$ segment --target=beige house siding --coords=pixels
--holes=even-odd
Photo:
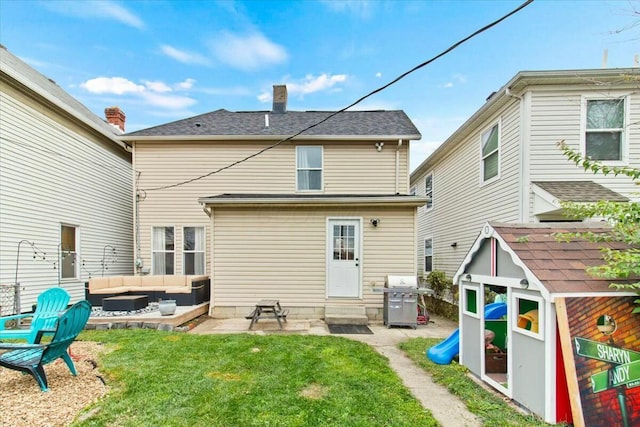
[[[383,150],[378,152],[372,142],[337,141],[333,142],[298,141],[285,143],[245,162],[206,178],[183,185],[166,189],[156,188],[181,182],[203,175],[256,153],[274,142],[252,142],[246,141],[164,142],[136,142],[134,150],[134,167],[138,174],[137,185],[140,194],[139,209],[139,237],[140,257],[146,267],[151,267],[151,244],[152,226],[175,226],[176,258],[175,272],[182,272],[182,228],[186,226],[206,226],[210,222],[197,198],[227,193],[296,194],[296,145],[322,145],[324,161],[324,194],[395,194],[397,141],[387,142]],[[406,142],[399,147],[398,178],[399,191],[406,194],[408,185],[408,145]],[[210,271],[210,235],[207,229],[207,271]]]
[[[211,309],[211,316],[242,315],[248,313],[256,301],[265,298],[278,298],[282,305],[295,311],[307,308],[323,308],[325,304],[355,304],[382,309],[383,294],[372,289],[383,287],[386,274],[415,274],[415,208],[392,208],[388,207],[366,208],[275,208],[271,207],[249,208],[232,208],[216,207],[212,213],[213,235],[213,251],[210,255],[213,299]],[[348,219],[361,219],[362,246],[361,259],[362,273],[361,278],[362,298],[327,298],[326,269],[327,226],[329,218]],[[376,227],[370,226],[369,218],[380,218],[380,224]],[[228,309],[235,308],[235,312]]]

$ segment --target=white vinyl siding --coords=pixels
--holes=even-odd
[[[265,298],[278,298],[283,305],[293,307],[322,307],[329,301],[326,297],[326,278],[327,218],[346,217],[342,208],[262,208],[258,211],[250,208],[224,208],[218,207],[213,210],[213,240],[215,283],[215,307],[253,306],[257,300]],[[348,209],[348,218],[363,217],[362,259],[363,299],[348,299],[367,306],[382,308],[382,295],[371,288],[383,286],[387,274],[416,271],[414,225],[414,208],[352,208]],[[379,217],[383,223],[376,228],[368,224],[371,217]],[[250,269],[246,264],[251,259]]]
[[[22,311],[30,310],[41,291],[59,284],[69,292],[74,302],[84,298],[84,283],[89,277],[103,274],[102,263],[105,246],[116,247],[118,259],[110,264],[108,274],[133,274],[133,232],[132,172],[129,155],[111,141],[85,130],[77,121],[73,121],[21,92],[17,92],[3,80],[0,86],[0,131],[2,139],[0,151],[0,283],[6,284],[15,282],[17,264],[18,268],[17,280],[21,285]],[[78,235],[76,250],[80,257],[76,265],[77,279],[61,280],[59,270],[55,268],[60,241],[61,224],[77,225],[81,231]],[[30,244],[21,244],[20,259],[16,260],[18,244],[24,240],[33,243],[45,257],[35,256]]]
[[[541,91],[532,93],[530,120],[530,133],[529,172],[531,181],[567,180],[582,180],[593,181],[634,200],[640,200],[637,194],[637,186],[625,176],[602,175],[587,171],[569,161],[556,145],[561,140],[578,152],[582,151],[585,129],[583,107],[585,99],[594,99],[589,91],[565,91]],[[625,128],[628,165],[636,168],[640,167],[640,129],[636,126],[629,126]],[[612,98],[628,98],[625,107],[626,123],[640,122],[640,96],[612,90],[606,94]],[[530,214],[533,219],[533,196],[529,204]],[[602,92],[598,90],[595,95],[596,99],[602,99]]]
[[[426,174],[412,177],[412,183],[424,182],[426,175],[431,174],[437,178],[437,208],[422,211],[418,210],[417,230],[417,264],[424,269],[424,241],[429,238],[433,238],[433,270],[443,271],[450,279],[459,266],[482,226],[486,221],[515,222],[519,221],[519,209],[520,173],[519,166],[520,146],[519,117],[520,107],[515,99],[498,116],[494,115],[488,118],[466,136],[457,146],[428,168]],[[482,132],[492,128],[496,123],[500,123],[500,154],[501,162],[500,179],[495,181],[490,185],[482,185],[478,177],[482,175],[482,163],[479,159],[479,146]],[[425,277],[429,272],[422,272]]]

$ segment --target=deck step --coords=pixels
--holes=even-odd
[[[360,325],[368,325],[368,318],[366,314],[366,308],[363,306],[339,306],[335,305],[333,306],[325,306],[325,313],[324,320],[326,324],[337,324]]]

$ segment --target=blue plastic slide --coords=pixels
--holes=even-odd
[[[450,336],[443,341],[427,350],[427,357],[436,364],[449,364],[452,360],[459,352],[459,329],[456,329]],[[495,303],[492,303],[485,306],[485,319],[498,319],[507,314],[507,305],[503,302],[499,302]]]

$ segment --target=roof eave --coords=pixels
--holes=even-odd
[[[421,134],[393,135],[300,135],[290,139],[290,135],[252,135],[170,135],[148,136],[123,135],[118,137],[121,141],[133,142],[145,142],[149,141],[158,142],[193,141],[260,141],[273,141],[289,139],[292,140],[301,140],[344,141],[368,141],[391,140],[417,140],[421,139]]]
[[[314,206],[323,206],[328,207],[349,205],[368,206],[420,207],[425,205],[427,201],[427,197],[422,197],[414,196],[410,198],[406,196],[370,197],[362,197],[336,196],[335,197],[317,198],[293,198],[289,197],[275,198],[263,198],[259,197],[251,198],[242,197],[234,198],[226,198],[222,199],[214,197],[207,197],[199,198],[198,202],[209,207],[223,206],[228,207],[240,206],[244,207],[261,206],[295,207]]]

